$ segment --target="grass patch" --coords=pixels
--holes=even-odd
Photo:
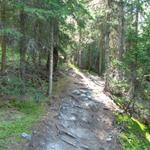
[[[45,105],[41,103],[42,104],[38,104],[33,101],[14,101],[10,103],[9,107],[1,108],[0,111],[0,150],[2,150],[7,149],[10,144],[17,143],[17,142],[20,143],[22,139],[20,137],[21,133],[26,132],[26,133],[30,133],[31,132],[31,128],[35,122],[36,123],[39,120],[44,113],[45,111]]]
[[[124,150],[149,150],[150,148],[150,128],[147,126],[146,126],[134,118],[132,118],[127,115],[121,115],[116,114],[116,120],[118,125],[122,127],[123,127],[123,129],[119,137],[119,140],[121,144],[122,145]]]

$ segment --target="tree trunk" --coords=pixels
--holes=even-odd
[[[53,46],[53,71],[54,73],[57,69],[58,63],[58,48]],[[50,57],[50,53],[49,55],[50,51],[48,54],[47,62],[46,67],[48,71],[49,69],[49,65]]]
[[[25,32],[26,32],[25,29],[25,21],[26,15],[24,11],[24,8],[22,8],[20,12],[20,31],[22,35],[21,39],[20,40],[20,74],[21,78],[23,78],[25,73],[25,60],[26,50],[25,46],[26,42],[25,39],[26,41]]]
[[[137,70],[136,72],[137,66],[137,54],[135,55],[135,59],[134,61],[131,65],[131,89],[130,93],[131,91],[130,96],[131,97],[129,98],[134,99],[136,95],[136,91],[137,91],[139,84],[138,86],[137,75]],[[139,0],[138,0],[136,8],[135,21],[135,30],[136,38],[138,38],[138,33],[139,19]],[[137,47],[137,39],[133,45],[135,50]]]
[[[92,56],[91,45],[88,50],[88,70],[91,71],[92,69]]]
[[[57,69],[58,63],[58,57],[59,59],[58,52],[58,47],[54,47],[53,56],[53,60],[54,62],[53,67],[54,73]]]
[[[2,51],[1,64],[1,71],[4,72],[6,68],[6,37],[4,32],[1,39],[1,47]],[[6,14],[5,3],[3,7],[2,6],[1,15],[1,19],[3,26],[4,30],[6,26]]]
[[[104,43],[105,45],[104,36],[105,32],[103,31],[101,32],[100,43],[100,47],[99,60],[99,75],[102,76],[105,70],[105,56]],[[102,25],[102,30],[104,30],[104,28]]]
[[[124,4],[123,0],[120,0],[119,7],[119,29],[118,27],[119,31],[119,36],[118,40],[119,40],[118,44],[120,45],[118,45],[119,53],[119,58],[121,61],[124,51]]]
[[[48,96],[51,97],[52,95],[53,81],[53,59],[54,45],[54,27],[52,22],[51,24],[51,33],[50,37],[51,39],[50,44],[52,45],[50,45],[49,60],[49,79],[48,92]]]
[[[107,31],[105,37],[105,61],[106,75],[106,88],[108,91],[109,87],[109,78],[110,74],[109,73],[111,72],[109,71],[111,66],[110,65],[110,54],[109,41],[109,33],[110,35],[109,31]]]
[[[6,39],[4,35],[2,38],[1,49],[2,47],[2,56],[1,60],[2,58],[1,65],[1,71],[2,73],[5,72],[6,66]]]
[[[81,47],[82,37],[81,28],[79,26],[79,39],[78,52],[78,65],[81,69],[82,67],[82,52]]]
[[[118,23],[119,21],[118,30],[118,58],[116,58],[120,61],[122,61],[122,57],[124,53],[124,4],[123,0],[120,0],[119,2],[119,7],[118,5],[119,9]],[[123,71],[118,68],[117,69],[118,75],[118,79],[121,80],[123,80]]]
[[[105,73],[106,82],[105,89],[108,90],[109,90],[109,85],[110,71],[111,68],[110,63],[110,46],[109,44],[110,40],[109,35],[110,37],[110,23],[109,25],[110,20],[111,16],[110,18],[111,12],[107,12],[106,17],[106,26],[105,30],[106,28],[105,33],[105,63],[106,75]],[[111,9],[110,5],[111,7],[111,1],[109,0],[107,2],[107,9],[109,10]]]

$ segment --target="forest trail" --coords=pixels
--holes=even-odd
[[[86,73],[82,73],[76,69],[70,69],[67,74],[70,79],[64,88],[64,91],[58,96],[53,98],[48,114],[47,114],[34,130],[31,142],[28,145],[25,149],[28,150],[115,150],[119,149],[116,138],[117,136],[117,130],[113,124],[114,121],[113,112],[119,109],[110,98],[105,95],[104,91],[104,84],[105,84],[103,80],[97,76],[90,75]]]

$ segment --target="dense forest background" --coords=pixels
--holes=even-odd
[[[106,84],[105,89],[119,106],[128,114],[135,117],[145,124],[149,125],[150,121],[150,35],[150,0],[62,0],[0,0],[0,40],[1,46],[0,51],[1,59],[0,63],[1,67],[0,78],[0,107],[1,107],[8,102],[21,99],[21,102],[13,102],[13,105],[21,106],[24,101],[31,99],[37,103],[42,101],[42,99],[47,99],[47,95],[51,98],[53,89],[53,81],[56,81],[60,70],[64,70],[66,64],[73,64],[81,69],[87,70],[90,72],[94,72],[105,79]]]

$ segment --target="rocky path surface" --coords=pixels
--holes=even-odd
[[[115,150],[119,149],[116,142],[117,130],[113,125],[114,120],[113,116],[113,112],[118,109],[111,99],[105,95],[103,91],[104,87],[104,82],[98,77],[90,75],[86,75],[76,70],[70,70],[69,75],[73,83],[67,83],[65,88],[67,89],[59,98],[61,101],[58,100],[58,98],[54,99],[53,100],[52,104],[48,113],[43,119],[40,124],[36,127],[33,133],[32,139],[26,149],[29,150]]]

